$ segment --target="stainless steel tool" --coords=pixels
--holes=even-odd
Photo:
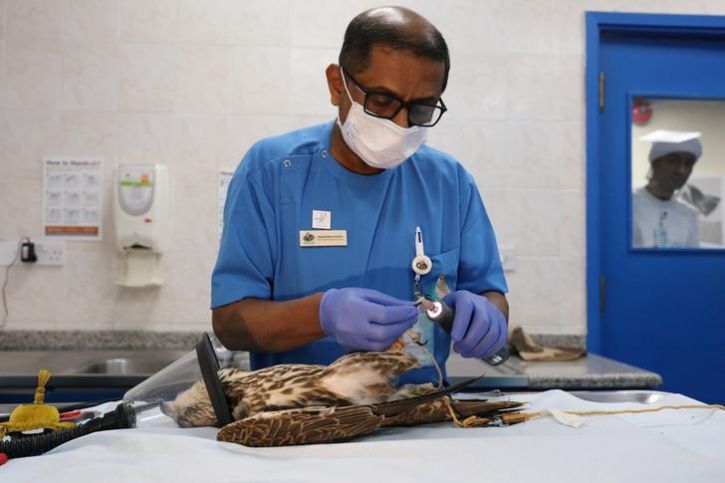
[[[454,310],[447,305],[443,300],[431,301],[421,297],[416,303],[416,305],[423,305],[426,309],[426,314],[430,320],[440,325],[443,330],[450,334],[452,329],[455,314]],[[510,357],[508,346],[505,345],[492,355],[481,359],[494,367],[503,363]]]

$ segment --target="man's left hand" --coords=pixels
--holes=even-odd
[[[445,303],[455,311],[455,315],[451,333],[453,341],[453,349],[464,357],[469,358],[483,358],[494,354],[506,344],[508,336],[508,331],[506,319],[503,313],[485,297],[465,290],[460,290],[449,294],[444,299]]]

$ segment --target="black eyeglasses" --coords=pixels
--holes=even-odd
[[[363,106],[366,113],[375,117],[387,119],[392,119],[399,113],[402,108],[406,108],[409,126],[433,127],[438,122],[447,108],[441,97],[436,101],[425,101],[407,102],[389,93],[375,91],[366,89],[353,78],[346,69],[343,69],[344,76],[348,77],[359,91],[363,93],[365,97]]]

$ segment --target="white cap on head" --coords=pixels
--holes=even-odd
[[[683,152],[692,154],[697,161],[702,156],[702,146],[699,139],[701,132],[670,131],[664,130],[658,130],[641,137],[640,140],[653,142],[649,154],[649,161],[652,162],[657,159],[668,154],[676,152]]]

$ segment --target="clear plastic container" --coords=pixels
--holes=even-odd
[[[184,356],[129,390],[124,395],[122,405],[130,426],[141,428],[148,427],[175,426],[174,420],[163,411],[163,405],[173,402],[179,393],[186,390],[202,377],[196,350],[192,350]],[[211,339],[213,348],[220,367],[225,367],[234,363],[235,353],[225,349],[212,335]]]

